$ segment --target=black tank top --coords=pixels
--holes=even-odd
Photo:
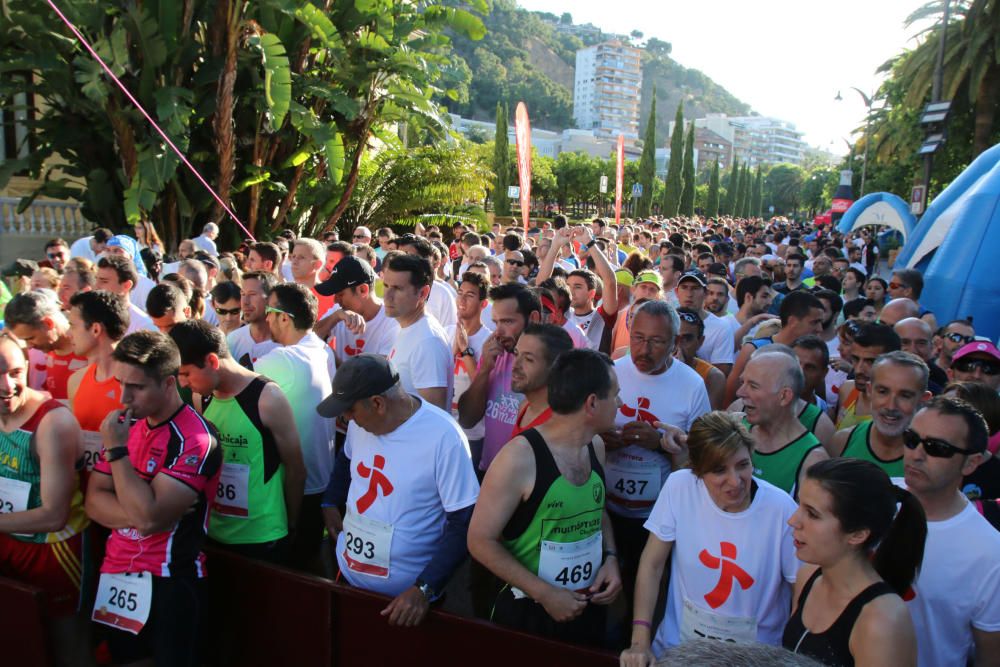
[[[800,594],[797,608],[785,627],[782,644],[786,649],[815,659],[826,665],[836,667],[852,667],[855,663],[849,648],[849,639],[855,623],[865,605],[876,598],[893,592],[890,586],[882,581],[870,585],[851,600],[831,626],[825,632],[814,634],[806,629],[802,620],[803,609],[814,582],[822,574],[822,569],[817,569],[804,586]]]
[[[519,434],[526,439],[531,447],[535,458],[536,471],[534,487],[527,501],[519,503],[502,532],[504,540],[513,540],[522,535],[532,522],[549,488],[561,475],[556,462],[547,444],[537,429],[531,428]],[[591,468],[602,480],[606,478],[591,441],[587,446]]]

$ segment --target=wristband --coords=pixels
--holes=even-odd
[[[648,629],[652,629],[651,623],[649,621],[641,620],[636,619],[632,621],[632,626],[640,626],[644,627]]]
[[[603,558],[605,561],[609,557],[614,557],[618,560],[618,555],[615,551],[611,550],[604,550],[603,553]]]
[[[115,446],[117,447],[106,448],[104,451],[104,457],[106,462],[110,463],[122,458],[127,457],[129,452],[127,446]]]

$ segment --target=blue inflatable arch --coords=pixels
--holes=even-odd
[[[916,225],[916,219],[910,211],[907,203],[897,195],[885,192],[877,192],[869,194],[854,202],[838,223],[838,230],[846,234],[857,228],[868,226],[887,226],[900,232],[905,242],[912,233]]]

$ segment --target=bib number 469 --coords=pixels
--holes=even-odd
[[[563,567],[554,579],[567,588],[589,581],[593,573],[593,565],[590,561],[582,564],[578,564],[571,567]]]

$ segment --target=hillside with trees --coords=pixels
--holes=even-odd
[[[573,127],[573,77],[576,50],[616,37],[590,25],[580,26],[573,23],[572,16],[529,11],[518,7],[515,0],[494,0],[491,11],[483,19],[486,29],[486,37],[477,41],[459,36],[453,38],[452,71],[456,73],[472,72],[471,80],[455,99],[441,100],[451,112],[479,120],[493,120],[498,101],[510,105],[523,100],[530,110],[534,127],[557,130]],[[655,86],[662,109],[673,109],[683,99],[689,117],[700,117],[711,111],[744,116],[751,108],[700,71],[683,67],[670,57],[671,44],[656,38],[644,39],[644,34],[636,29],[626,39],[643,50],[642,133]],[[670,115],[664,114],[657,120],[657,137],[666,136]]]

